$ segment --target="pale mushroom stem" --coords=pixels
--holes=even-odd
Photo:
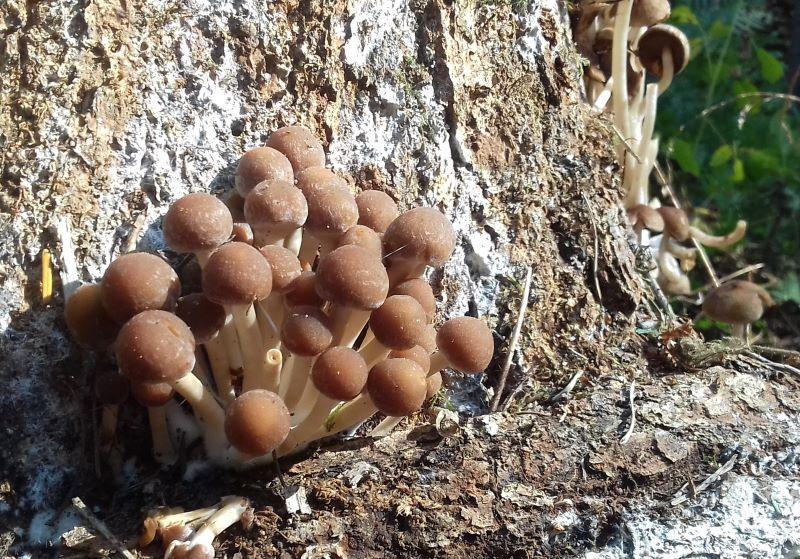
[[[449,360],[445,357],[443,353],[437,350],[430,357],[430,365],[428,373],[428,377],[435,375],[438,372],[450,366]]]
[[[163,406],[166,414],[167,423],[171,438],[177,445],[186,446],[199,439],[202,434],[195,417],[185,412],[175,400],[171,399]]]
[[[204,345],[214,379],[216,391],[222,401],[227,404],[234,400],[235,396],[227,353],[220,335],[219,334],[204,344]]]
[[[284,456],[290,454],[300,447],[314,440],[316,435],[332,411],[340,402],[320,394],[315,404],[312,409],[300,423],[292,429],[287,439],[278,450],[278,456]]]
[[[374,365],[388,356],[391,350],[382,344],[376,339],[373,338],[370,342],[363,345],[358,351],[364,360],[368,368],[370,368]]]
[[[245,305],[230,306],[228,310],[233,316],[235,326],[239,339],[243,362],[243,391],[247,391],[262,387],[267,388],[271,386],[277,386],[277,375],[268,371],[261,333],[256,315],[254,305]]]
[[[626,185],[626,209],[639,204],[647,204],[648,193],[647,184],[652,165],[648,159],[653,141],[653,135],[657,108],[658,84],[649,84],[646,88],[644,100],[644,118],[642,123],[641,136],[634,142],[633,147],[641,160],[631,178],[631,182]]]
[[[203,351],[200,346],[196,346],[195,351],[195,365],[193,369],[193,372],[197,377],[206,387],[211,388],[213,387],[211,380],[211,374]]]
[[[256,309],[259,320],[264,347],[269,348],[277,348],[280,342],[280,327],[283,322],[286,313],[283,295],[273,292],[269,297],[256,303]]]
[[[293,410],[298,403],[303,394],[314,359],[314,357],[306,357],[298,356],[293,354],[287,360],[287,365],[281,380],[281,386],[279,390],[279,394],[289,410]]]
[[[115,404],[104,404],[102,409],[101,420],[99,430],[99,442],[101,447],[106,447],[111,445],[116,435],[119,412],[119,405]]]
[[[669,48],[662,51],[662,75],[658,83],[660,94],[663,94],[670,86],[674,77],[674,64],[672,52]]]
[[[321,395],[314,385],[310,377],[306,381],[301,395],[297,403],[292,410],[292,426],[296,426],[303,422],[312,411]]]
[[[332,346],[337,346],[352,347],[359,335],[366,325],[371,315],[371,311],[348,308],[340,305],[332,305],[330,314],[332,323],[332,333],[333,335]]]
[[[388,416],[383,420],[373,429],[368,434],[369,437],[378,438],[384,437],[388,435],[401,423],[405,416]]]
[[[325,423],[318,429],[310,440],[315,440],[334,435],[347,430],[363,422],[376,413],[377,409],[368,394],[364,392],[340,408],[334,410]]]
[[[170,544],[164,556],[167,559],[180,556],[194,556],[191,551],[196,548],[203,549],[203,554],[196,554],[200,557],[204,557],[208,554],[213,555],[213,541],[216,536],[240,520],[249,506],[249,501],[241,497],[226,497],[222,502],[220,508],[209,517],[188,542],[175,541]],[[184,548],[189,554],[176,554],[175,549]]]
[[[166,406],[147,407],[151,435],[153,456],[156,461],[161,464],[172,464],[177,460],[177,455],[171,439],[169,433],[167,422]]]
[[[289,235],[285,238],[284,242],[284,246],[295,254],[296,257],[299,254],[301,247],[303,235],[303,228],[297,228]]]
[[[668,283],[673,284],[677,284],[681,282],[683,277],[676,259],[669,251],[666,246],[670,237],[664,233],[659,249],[657,261],[659,273],[665,278]]]
[[[303,265],[312,265],[316,257],[319,246],[319,241],[307,231],[305,231],[302,236],[301,244],[298,253],[298,258]]]
[[[192,408],[198,420],[204,428],[205,435],[204,440],[209,457],[215,458],[226,451],[227,439],[224,429],[224,412],[212,393],[208,390],[202,384],[192,373],[188,373],[173,383],[173,387],[177,393],[184,397]]]
[[[632,0],[622,0],[617,6],[617,11],[615,21],[612,48],[612,77],[614,81],[612,98],[615,123],[625,139],[630,136],[630,127],[628,97],[627,70],[628,41],[630,29],[630,17],[632,6]]]
[[[599,112],[602,112],[606,107],[611,97],[614,84],[614,80],[612,75],[606,82],[594,99],[593,108]]]
[[[696,249],[682,246],[671,237],[666,240],[666,250],[671,254],[680,260],[692,259],[696,257]]]
[[[717,248],[725,248],[741,240],[745,235],[747,224],[745,220],[739,220],[736,225],[733,231],[723,236],[716,236],[710,235],[694,227],[690,227],[691,237],[698,241],[701,245]]]
[[[733,336],[747,341],[747,328],[745,324],[731,324]]]

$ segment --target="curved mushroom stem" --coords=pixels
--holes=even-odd
[[[694,227],[690,227],[691,237],[695,239],[702,245],[717,248],[724,248],[732,245],[741,240],[745,234],[747,226],[747,222],[743,220],[739,220],[736,225],[733,231],[723,236],[716,236],[710,235]]]
[[[292,354],[286,361],[286,365],[281,376],[281,385],[279,389],[279,394],[290,411],[293,410],[300,400],[304,392],[305,387],[308,380],[314,357],[303,357]]]
[[[628,42],[630,27],[630,17],[632,6],[632,0],[622,0],[618,3],[615,21],[612,48],[612,63],[613,93],[612,98],[615,123],[624,138],[628,138],[630,134],[630,123],[628,97],[627,70]]]
[[[627,185],[625,207],[630,208],[638,204],[647,204],[649,194],[647,186],[650,173],[657,154],[657,143],[655,153],[651,159],[652,143],[659,141],[653,138],[654,128],[657,110],[658,84],[648,84],[645,90],[644,105],[644,117],[642,123],[641,135],[633,146],[640,160],[636,170],[631,178],[631,182]]]
[[[665,232],[662,237],[659,248],[657,260],[659,273],[664,277],[667,282],[672,284],[680,282],[682,274],[674,256],[672,256],[667,248],[672,237]]]
[[[666,243],[666,250],[671,254],[680,260],[693,260],[696,256],[697,250],[694,248],[685,247],[681,245],[671,237],[665,240],[667,241],[661,240]]]
[[[147,407],[151,435],[153,456],[156,461],[161,464],[173,464],[178,457],[170,437],[167,422],[166,406]]]
[[[339,346],[352,347],[352,346],[369,320],[372,311],[349,308],[335,304],[331,306],[330,314],[333,335],[332,346]]]
[[[209,457],[215,459],[226,451],[227,445],[227,439],[224,429],[224,412],[215,398],[191,372],[173,383],[173,387],[177,393],[184,397],[192,408],[198,420],[204,427],[204,440]]]
[[[674,63],[672,53],[670,49],[666,49],[662,51],[662,75],[658,83],[660,94],[663,94],[670,86],[674,77]]]
[[[204,344],[214,379],[217,393],[221,400],[227,404],[235,399],[235,395],[233,387],[228,358],[221,336],[219,334]]]
[[[391,350],[382,344],[376,339],[373,338],[371,341],[363,345],[358,351],[366,363],[368,369],[370,368],[380,361],[387,358]]]
[[[369,437],[380,438],[388,435],[401,423],[405,416],[397,416],[399,417],[388,416],[373,429],[368,434]]]
[[[300,252],[303,236],[303,228],[297,228],[290,234],[284,239],[284,246],[291,251],[297,256]]]
[[[296,426],[303,422],[313,410],[318,400],[322,396],[309,377],[306,382],[301,395],[296,405],[290,409],[292,414],[292,426]]]
[[[442,352],[437,350],[430,357],[430,365],[429,370],[427,376],[429,377],[434,375],[438,372],[450,366],[449,360],[446,358]]]
[[[196,532],[190,541],[186,542],[173,541],[165,553],[165,559],[169,559],[173,557],[194,557],[203,558],[208,557],[213,558],[214,552],[212,545],[214,538],[226,529],[240,520],[249,506],[249,501],[242,497],[226,497],[220,504],[220,508],[210,516],[207,520]],[[178,554],[176,549],[182,549],[184,553]]]
[[[297,449],[317,439],[317,434],[332,411],[340,402],[332,399],[320,394],[311,412],[292,430],[287,438],[278,450],[278,456],[284,456],[293,453]]]

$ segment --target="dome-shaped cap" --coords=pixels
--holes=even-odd
[[[329,318],[318,308],[310,306],[299,306],[292,308],[283,323],[281,330],[281,340],[289,351],[301,356],[317,356],[331,345],[333,337]]]
[[[627,210],[627,216],[632,226],[638,231],[645,229],[657,233],[663,231],[664,227],[664,220],[660,213],[655,209],[645,204],[638,204]]]
[[[355,199],[358,209],[358,224],[363,225],[381,234],[385,232],[388,227],[399,215],[399,210],[394,200],[387,194],[381,191],[375,190],[365,190],[358,194]]]
[[[325,396],[335,400],[348,401],[359,395],[364,389],[369,371],[363,357],[356,351],[350,348],[337,346],[329,348],[319,355],[312,368],[311,377],[316,388]]]
[[[436,330],[432,324],[428,324],[428,326],[424,329],[419,342],[419,345],[423,348],[431,355],[437,348],[436,342],[437,334]]]
[[[638,44],[638,54],[644,68],[652,75],[660,78],[663,73],[663,51],[669,49],[672,55],[674,74],[681,72],[688,63],[690,55],[690,45],[685,35],[676,27],[665,24],[658,24],[649,28],[640,38]]]
[[[409,349],[401,350],[392,350],[387,357],[392,358],[401,358],[410,359],[416,362],[425,371],[429,371],[431,363],[430,356],[433,350],[429,351],[419,345],[417,345]]]
[[[322,298],[345,307],[367,310],[377,309],[384,301],[388,292],[389,282],[386,270],[380,260],[366,249],[353,245],[346,245],[332,251],[321,258],[318,265],[316,280],[316,290]]]
[[[176,316],[164,311],[154,310],[143,312],[135,316],[122,327],[114,345],[118,364],[121,372],[133,382],[174,382],[192,370],[195,362],[195,348],[194,339],[188,326]]]
[[[316,274],[312,271],[303,271],[298,277],[293,280],[285,294],[285,303],[290,307],[306,305],[310,306],[319,307],[323,305],[324,301],[317,292],[316,287]]]
[[[442,266],[450,257],[454,249],[456,241],[455,232],[452,225],[440,211],[434,208],[424,207],[418,207],[403,213],[390,224],[383,237],[387,258],[391,261],[414,260],[435,267]]]
[[[392,349],[410,349],[419,343],[427,323],[427,317],[422,307],[413,297],[406,295],[394,295],[388,297],[380,307],[372,312],[369,321],[370,328],[378,341],[385,346]]]
[[[176,304],[175,314],[188,325],[193,335],[197,344],[205,343],[214,338],[225,323],[227,316],[225,309],[220,305],[209,300],[203,293],[193,293],[180,298]]]
[[[140,312],[148,310],[159,310],[172,311],[180,294],[181,286],[177,275],[167,262],[155,255],[142,252],[122,254],[108,266],[101,283],[101,296],[104,307],[116,322],[121,324]]]
[[[257,249],[245,243],[232,242],[222,246],[211,254],[203,270],[202,278],[203,290],[208,299],[221,305],[247,305],[257,300],[265,299],[270,293],[272,288],[272,271],[268,262]]]
[[[348,245],[354,245],[359,246],[369,251],[379,258],[382,258],[383,245],[380,235],[368,227],[363,225],[355,225],[341,235],[337,241],[337,247]]]
[[[438,372],[428,377],[426,383],[426,395],[425,399],[429,400],[435,396],[440,390],[442,386],[443,381],[441,372]]]
[[[252,189],[261,182],[277,180],[292,183],[294,179],[294,175],[291,164],[284,154],[270,147],[257,147],[246,152],[239,161],[235,174],[235,188],[241,196],[246,197]]]
[[[164,405],[171,400],[174,394],[174,390],[170,384],[164,383],[143,383],[135,382],[130,385],[131,390],[131,394],[136,401],[141,405],[147,407],[159,407]]]
[[[680,242],[686,241],[689,237],[690,233],[690,227],[687,215],[683,210],[673,207],[665,206],[657,209],[664,222],[664,230],[670,235]]]
[[[64,310],[67,327],[74,340],[80,345],[89,349],[102,350],[108,348],[113,342],[119,330],[118,325],[104,307],[101,300],[101,288],[99,284],[86,284],[81,286],[67,299]]]
[[[269,262],[272,273],[272,290],[279,293],[284,293],[292,288],[293,282],[299,277],[302,272],[301,265],[296,255],[290,250],[284,247],[276,245],[268,245],[260,249],[262,256]]]
[[[277,238],[283,238],[306,222],[308,215],[308,206],[304,194],[290,183],[283,181],[267,181],[259,184],[247,195],[244,205],[244,211],[247,222],[253,227],[254,232],[266,236]]]
[[[214,196],[204,193],[192,193],[181,198],[172,204],[163,219],[162,229],[165,241],[172,250],[182,253],[193,253],[213,249],[226,242],[231,237],[233,226],[233,220],[230,211],[223,202]]]
[[[464,373],[482,373],[488,366],[494,353],[494,342],[491,332],[485,324],[479,319],[471,317],[458,317],[449,320],[443,324],[437,333],[437,347],[448,360],[452,368]]]
[[[129,392],[129,384],[128,379],[115,370],[107,370],[97,374],[94,384],[94,389],[97,400],[103,404],[110,405],[118,405],[124,403],[127,399]]]
[[[391,358],[377,364],[370,370],[366,386],[370,397],[378,410],[390,416],[405,416],[413,413],[421,408],[426,396],[426,373],[414,360],[398,358]]]
[[[225,416],[225,432],[230,442],[236,449],[245,454],[255,456],[262,456],[268,454],[277,448],[286,438],[291,427],[291,420],[289,412],[284,403],[278,395],[268,390],[257,389],[245,392],[238,397],[228,406]]]
[[[772,305],[773,301],[769,294],[761,287],[748,281],[740,280],[733,280],[723,284],[716,288],[707,295],[703,304],[703,312],[712,319],[731,324],[749,324],[760,319],[764,312],[764,308]]]
[[[307,128],[300,126],[287,126],[278,129],[271,134],[265,144],[283,153],[289,160],[296,174],[309,167],[321,167],[325,165],[325,152],[321,143]]]
[[[630,20],[630,27],[648,27],[666,20],[670,17],[671,11],[669,0],[635,0],[632,6]]]
[[[436,313],[436,301],[430,284],[422,278],[412,278],[399,283],[392,287],[390,291],[390,295],[407,295],[416,299],[423,309],[429,323],[433,321]]]
[[[321,167],[307,168],[297,176],[297,187],[305,196],[308,206],[308,216],[304,228],[321,239],[334,237],[340,235],[357,223],[359,215],[355,200],[345,181],[329,170]]]

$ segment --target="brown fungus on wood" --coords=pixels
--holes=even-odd
[[[271,147],[257,147],[246,152],[241,158],[237,166],[234,177],[236,190],[242,197],[246,197],[258,184],[267,181],[284,181],[291,184],[294,180],[294,173],[290,161],[279,151]]]
[[[271,133],[267,139],[266,145],[283,153],[290,162],[295,174],[311,167],[323,167],[325,163],[325,153],[321,142],[307,128],[295,125],[280,128]]]
[[[768,292],[761,287],[751,282],[742,280],[732,280],[721,285],[710,292],[704,300],[702,309],[704,314],[715,320],[731,324],[735,335],[744,339],[746,327],[761,318],[765,309],[775,304]]]
[[[449,367],[457,371],[470,374],[479,374],[485,371],[491,361],[494,350],[494,340],[491,332],[484,322],[478,318],[468,317],[458,317],[449,320],[443,324],[437,333],[436,341],[438,350],[431,358],[430,375],[444,368]]]
[[[365,190],[358,194],[355,199],[358,209],[358,224],[368,227],[379,234],[383,234],[391,223],[395,219],[399,216],[399,210],[394,200],[386,193],[376,190]]]

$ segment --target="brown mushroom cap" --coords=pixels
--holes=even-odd
[[[271,235],[277,237],[285,237],[297,228],[303,226],[308,216],[308,204],[302,191],[285,181],[267,181],[259,184],[247,195],[244,205],[244,213],[247,221],[256,233],[263,235]]]
[[[340,235],[357,223],[359,215],[355,200],[345,181],[330,170],[320,167],[313,167],[304,170],[297,176],[297,187],[305,196],[308,206],[308,216],[304,228],[320,239],[334,237]]]
[[[214,338],[225,323],[227,314],[224,308],[218,304],[211,301],[202,293],[193,293],[180,298],[176,304],[175,314],[188,325],[193,335],[197,344],[205,343]]]
[[[128,379],[116,371],[109,370],[100,373],[96,376],[94,384],[94,389],[97,400],[103,404],[110,405],[118,405],[125,402],[129,393],[129,384]]]
[[[749,324],[760,319],[764,312],[764,308],[772,305],[773,301],[769,294],[761,287],[748,281],[740,280],[732,280],[721,285],[709,293],[706,297],[702,308],[704,313],[712,319],[731,324]]]
[[[307,128],[300,126],[287,126],[278,129],[271,134],[266,141],[266,145],[279,151],[285,155],[291,163],[295,173],[299,173],[307,168],[314,167],[321,167],[325,165],[325,153],[321,143]]]
[[[364,225],[354,225],[341,235],[337,241],[337,246],[354,245],[364,248],[372,253],[379,258],[382,258],[383,247],[381,238],[375,231]]]
[[[267,181],[284,181],[292,183],[294,179],[294,175],[291,164],[284,154],[271,147],[257,147],[246,152],[239,161],[235,174],[235,187],[239,194],[244,197],[260,183]]]
[[[436,330],[432,324],[429,324],[423,331],[421,338],[420,337],[419,345],[423,348],[431,355],[437,348],[436,342],[437,334]]]
[[[364,389],[369,371],[363,357],[356,351],[347,347],[331,347],[318,356],[312,368],[311,377],[316,388],[325,396],[334,400],[346,401],[351,400],[360,394]]]
[[[298,306],[292,308],[283,323],[281,330],[281,340],[289,351],[301,356],[313,356],[318,355],[330,346],[333,338],[330,321],[327,315],[318,308],[311,306]]]
[[[173,524],[162,528],[160,532],[162,545],[162,550],[166,551],[173,541],[181,542],[188,541],[193,536],[195,532],[189,525],[181,524]]]
[[[332,251],[321,258],[317,267],[316,286],[317,292],[322,298],[345,307],[367,310],[376,309],[383,303],[388,293],[389,283],[387,272],[380,260],[373,254],[364,248],[353,245],[346,245]]]
[[[214,196],[204,193],[192,193],[181,198],[172,204],[163,219],[162,229],[165,241],[172,250],[182,253],[192,253],[213,249],[226,242],[231,237],[233,226],[233,220],[230,212],[223,202]]]
[[[118,324],[122,324],[135,315],[145,310],[173,310],[181,289],[180,282],[175,272],[166,261],[155,255],[142,252],[122,254],[108,266],[101,283],[101,299],[106,310]]]
[[[665,24],[658,24],[649,28],[640,38],[638,44],[638,54],[644,68],[653,76],[660,77],[663,73],[662,51],[669,49],[672,54],[674,74],[681,72],[688,63],[690,55],[690,45],[685,35],[676,27]]]
[[[249,455],[262,456],[271,452],[279,446],[286,438],[291,427],[291,420],[289,412],[284,403],[278,395],[270,391],[261,389],[256,389],[245,392],[238,397],[228,406],[225,416],[225,432],[232,445],[239,451]]]
[[[383,237],[385,247],[385,251],[390,262],[406,260],[415,260],[430,266],[437,267],[442,266],[450,257],[455,247],[456,239],[455,231],[447,218],[438,209],[427,207],[418,207],[403,213],[390,224]]]
[[[426,400],[433,398],[440,390],[442,386],[443,381],[442,377],[441,372],[437,372],[437,373],[428,377],[426,383]]]
[[[666,206],[658,208],[659,213],[663,219],[664,223],[664,230],[671,236],[680,242],[686,241],[689,237],[690,233],[690,227],[687,215],[683,210],[673,207]]]
[[[231,240],[235,242],[241,242],[252,245],[254,240],[253,231],[250,225],[245,222],[235,222],[233,225]]]
[[[448,360],[452,368],[464,373],[482,373],[488,366],[494,353],[494,342],[491,332],[481,319],[470,317],[458,317],[449,320],[443,324],[437,333],[437,347]]]
[[[399,358],[391,358],[378,363],[370,370],[366,386],[369,395],[378,410],[390,416],[405,416],[413,413],[421,408],[426,396],[426,372],[414,360]]]
[[[119,326],[103,306],[101,298],[101,288],[99,284],[86,284],[79,287],[66,301],[64,311],[67,327],[71,335],[77,343],[83,347],[98,350],[106,349],[112,344],[119,330]]]
[[[630,22],[630,27],[648,27],[666,20],[670,17],[671,11],[669,0],[637,0],[633,2],[631,11]]]
[[[387,357],[392,358],[403,358],[410,359],[418,363],[424,371],[428,371],[430,368],[430,355],[433,350],[429,351],[420,345],[417,345],[409,349],[401,350],[392,350]]]
[[[387,194],[381,191],[375,190],[365,190],[358,194],[355,199],[358,209],[358,224],[366,226],[378,233],[384,233],[388,227],[399,215],[399,210],[394,200]]]
[[[660,213],[655,209],[645,204],[638,204],[627,210],[628,219],[635,230],[640,231],[644,229],[654,232],[661,232],[664,228],[664,220]]]
[[[316,274],[312,271],[303,271],[298,277],[293,280],[285,294],[285,300],[288,307],[307,305],[317,307],[321,307],[325,301],[317,294],[316,285]]]
[[[272,287],[272,271],[268,262],[257,249],[245,243],[233,242],[224,245],[212,253],[203,269],[202,278],[203,291],[210,300],[221,305],[248,305],[254,301],[264,299],[270,294]]]
[[[385,346],[391,349],[409,349],[417,345],[423,335],[423,331],[427,323],[427,316],[421,305],[413,297],[406,295],[394,295],[388,297],[380,307],[372,312],[369,321],[369,325],[376,339]]]
[[[152,310],[142,312],[131,319],[122,327],[115,343],[115,352],[121,372],[133,382],[174,382],[192,370],[195,362],[195,346],[193,336],[188,326],[176,316],[164,311]]]
[[[433,321],[436,311],[436,301],[431,287],[429,283],[423,279],[419,278],[412,278],[399,283],[391,288],[390,295],[407,295],[413,297],[422,307],[427,317],[429,323]]]
[[[284,293],[292,289],[293,283],[302,273],[302,269],[299,261],[296,255],[290,250],[284,247],[276,245],[268,245],[260,249],[261,254],[269,262],[272,273],[272,291],[280,293]]]
[[[223,202],[229,210],[232,216],[234,222],[245,222],[244,211],[244,204],[245,198],[234,189],[224,195]]]
[[[164,405],[174,396],[174,390],[170,384],[164,383],[139,383],[135,382],[130,385],[132,397],[141,405],[147,407],[159,407]]]

